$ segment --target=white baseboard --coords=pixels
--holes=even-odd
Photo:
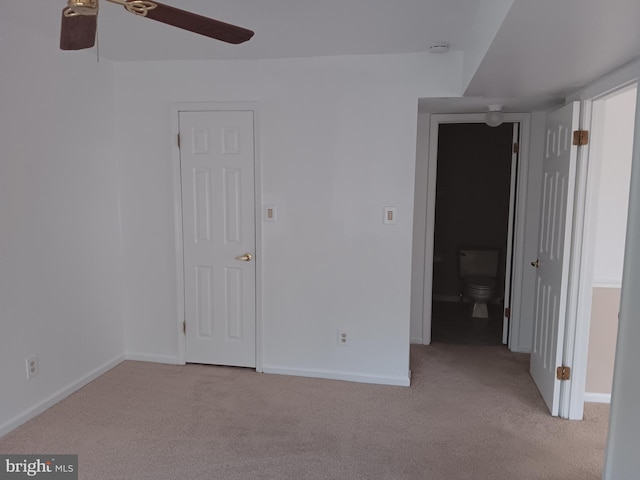
[[[411,338],[410,341],[411,344],[417,344],[422,345],[423,343],[423,338],[419,337],[421,338]]]
[[[621,289],[622,285],[622,278],[594,278],[592,284],[593,288],[606,288]]]
[[[101,366],[89,372],[89,373],[56,392],[42,401],[6,422],[0,426],[0,437],[1,437],[38,415],[86,385],[90,382],[121,363],[124,359],[124,355],[119,355]]]
[[[125,353],[125,359],[128,360],[148,362],[157,363],[177,365],[181,364],[177,356],[161,355],[156,355],[144,354],[132,352]]]
[[[298,369],[294,368],[263,365],[263,372],[269,374],[276,374],[326,379],[348,381],[362,383],[377,384],[397,386],[410,386],[410,372],[409,370],[406,377],[400,376],[380,376],[356,373],[309,369]]]
[[[611,394],[599,393],[593,393],[585,392],[584,397],[585,402],[594,403],[598,403],[611,404]]]

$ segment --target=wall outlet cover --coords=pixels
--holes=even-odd
[[[270,222],[275,223],[276,221],[276,206],[274,205],[264,205],[263,210],[263,217],[265,222]]]
[[[338,329],[337,334],[337,338],[336,338],[338,347],[339,346],[348,346],[351,342],[351,335],[347,330],[343,329]]]
[[[384,206],[384,212],[383,223],[387,225],[392,225],[396,223],[397,211],[397,207],[390,206],[386,206],[385,208]]]

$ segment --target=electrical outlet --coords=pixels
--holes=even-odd
[[[39,368],[37,355],[34,355],[27,358],[26,357],[27,379],[30,379],[37,375],[39,371]]]
[[[351,338],[350,334],[345,330],[341,329],[340,328],[337,332],[337,344],[340,346],[346,346],[350,344]]]

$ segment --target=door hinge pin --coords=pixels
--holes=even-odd
[[[181,146],[181,140],[180,133],[178,133],[177,136],[177,145],[179,149]]]
[[[519,152],[519,144],[520,143],[516,142],[513,145],[513,153],[518,154]]]
[[[589,138],[589,131],[585,130],[577,130],[573,132],[573,145],[578,146],[583,146],[588,144]]]
[[[506,318],[510,318],[510,309],[508,306],[506,309],[505,307],[504,316]]]
[[[561,366],[557,368],[557,379],[560,380],[570,380],[571,376],[571,371],[570,367],[562,366]]]
[[[186,336],[186,320],[184,320],[182,326],[184,336],[185,334]]]

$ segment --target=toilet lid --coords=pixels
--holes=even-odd
[[[474,276],[470,276],[465,278],[465,282],[466,284],[475,288],[484,288],[488,289],[490,288],[494,288],[496,284],[495,279],[490,277]]]

